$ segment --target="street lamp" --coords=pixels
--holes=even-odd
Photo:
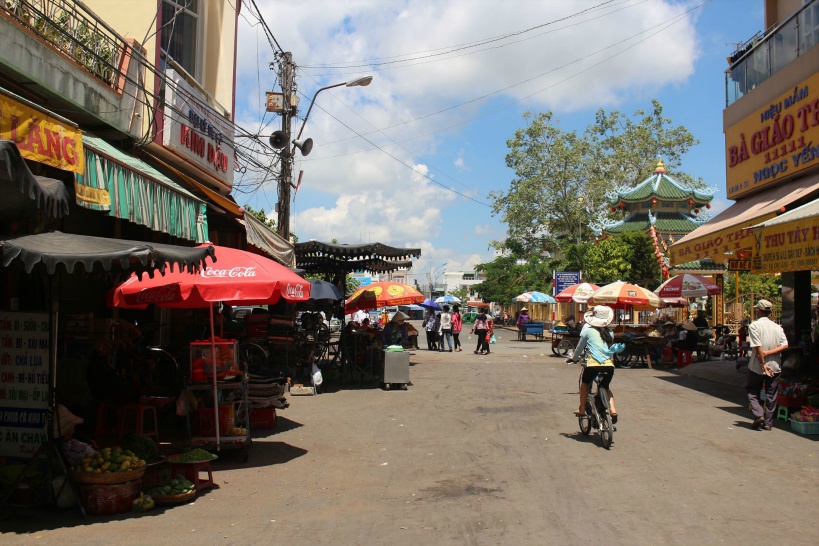
[[[585,202],[589,201],[585,193],[578,195],[577,200],[578,204],[582,207]],[[578,237],[577,244],[580,245],[582,241],[582,221],[578,221]]]
[[[312,99],[302,123],[297,136],[292,142],[295,147],[291,150],[289,145],[290,123],[291,116],[289,110],[292,87],[292,73],[288,72],[287,77],[283,77],[284,104],[286,109],[282,116],[282,130],[274,132],[270,139],[271,146],[276,149],[282,149],[281,159],[278,213],[277,223],[279,235],[287,241],[290,237],[290,213],[291,165],[296,148],[300,149],[303,156],[307,156],[312,149],[313,141],[309,138],[304,141],[300,140],[305,125],[316,99],[317,95],[322,91],[336,87],[345,86],[349,87],[369,85],[374,77],[366,76],[349,81],[328,86],[318,89]]]
[[[435,283],[438,277],[441,273],[445,273],[446,269],[447,263],[443,263],[443,264],[433,269],[431,269],[428,275],[428,279],[430,286],[429,288],[430,292],[430,299],[434,299],[434,291]]]

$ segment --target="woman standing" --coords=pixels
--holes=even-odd
[[[454,347],[456,352],[462,351],[461,342],[460,344],[459,336],[462,329],[462,325],[463,323],[461,314],[459,310],[459,307],[456,303],[453,307],[452,320],[452,333],[454,341]]]
[[[601,376],[600,388],[604,388],[608,391],[610,407],[610,413],[613,423],[617,423],[617,412],[615,407],[613,394],[609,388],[615,369],[612,357],[614,353],[621,352],[625,347],[621,344],[613,344],[613,332],[607,327],[614,318],[614,310],[607,306],[599,305],[584,313],[584,320],[588,326],[583,329],[573,357],[568,357],[567,362],[575,363],[587,348],[587,358],[581,381],[579,404],[579,408],[574,415],[585,416],[586,404],[591,384],[596,376]]]
[[[435,346],[435,338],[436,334],[435,329],[435,316],[434,311],[428,309],[424,318],[423,322],[423,326],[425,330],[428,350],[434,350]]]
[[[448,305],[444,305],[442,313],[440,314],[439,335],[439,348],[440,352],[445,352],[445,340],[449,347],[449,352],[453,352],[452,335],[452,316],[448,309],[450,309]]]
[[[486,339],[490,329],[490,322],[484,310],[482,309],[480,314],[477,315],[472,331],[478,337],[476,349],[473,353],[485,355],[489,353],[488,343]]]

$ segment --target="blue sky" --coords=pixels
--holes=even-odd
[[[375,78],[369,87],[335,88],[319,94],[302,136],[314,139],[315,147],[306,159],[297,154],[294,172],[304,171],[303,181],[292,206],[291,228],[302,241],[313,239],[346,243],[379,242],[402,247],[421,247],[423,257],[415,262],[414,272],[420,275],[447,262],[447,271],[467,270],[494,258],[488,242],[505,237],[505,226],[490,214],[488,192],[507,189],[515,174],[505,166],[506,143],[524,123],[523,112],[552,110],[562,129],[584,131],[600,108],[632,114],[637,109],[650,110],[652,98],[660,100],[673,123],[686,126],[701,143],[687,154],[680,168],[718,188],[711,214],[726,207],[723,124],[725,61],[737,42],[743,42],[763,27],[763,0],[402,0],[312,0],[255,0],[277,42],[294,56],[303,117],[317,88],[369,74]],[[267,134],[280,127],[280,120],[263,112],[264,91],[279,90],[274,73],[268,69],[274,53],[245,1],[239,28],[237,121],[254,133]],[[237,202],[272,212],[277,201],[275,181],[265,181],[259,190],[246,194],[236,192]],[[237,188],[259,183],[258,177],[237,175]],[[294,134],[302,121],[293,123]]]

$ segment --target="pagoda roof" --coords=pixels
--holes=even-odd
[[[610,203],[617,203],[621,201],[634,202],[640,202],[655,198],[664,201],[683,201],[692,200],[697,204],[706,204],[712,200],[716,192],[716,188],[694,189],[677,182],[667,175],[661,159],[654,173],[636,186],[632,188],[623,188],[610,192],[607,196]]]
[[[708,218],[696,218],[681,212],[659,212],[655,214],[642,212],[635,213],[620,221],[611,223],[605,223],[596,227],[600,230],[605,229],[606,232],[613,234],[641,231],[646,232],[653,224],[657,233],[672,233],[687,234],[697,228],[705,222]]]
[[[710,259],[704,259],[704,260],[688,262],[683,264],[675,265],[669,268],[669,273],[672,275],[683,273],[708,274],[724,273],[728,270],[726,264],[718,264]]]

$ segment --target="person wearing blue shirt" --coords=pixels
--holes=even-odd
[[[586,363],[581,381],[579,408],[575,415],[584,416],[588,396],[592,382],[597,375],[601,376],[600,387],[607,389],[609,397],[612,422],[616,424],[618,416],[615,407],[613,394],[609,387],[614,374],[613,354],[620,352],[624,349],[623,344],[613,344],[613,332],[607,328],[614,318],[614,310],[607,306],[599,305],[583,314],[585,324],[580,336],[579,342],[572,356],[567,358],[567,362],[577,362],[582,356],[584,351],[587,351]]]

